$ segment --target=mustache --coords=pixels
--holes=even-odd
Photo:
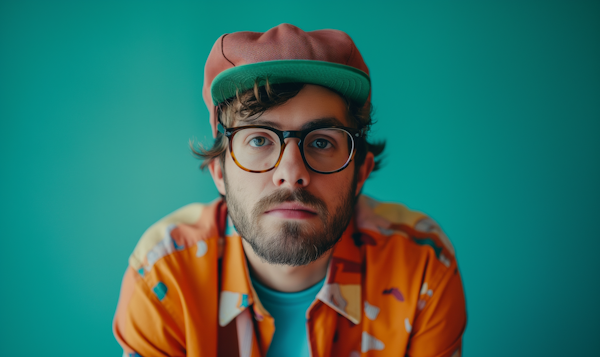
[[[327,209],[325,204],[323,201],[304,189],[300,189],[292,191],[282,189],[274,192],[274,193],[259,200],[252,211],[253,216],[256,217],[269,209],[275,205],[287,202],[297,202],[307,206],[313,209],[322,217],[327,217]]]

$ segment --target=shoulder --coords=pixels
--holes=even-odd
[[[453,319],[453,327],[448,323],[443,332],[444,336],[460,336],[464,328],[466,316],[464,293],[454,248],[445,233],[435,221],[424,213],[412,210],[401,204],[379,202],[363,195],[357,204],[356,224],[360,234],[358,244],[364,257],[365,283],[369,288],[365,295],[369,306],[373,305],[390,315],[401,317],[393,322],[395,330],[405,328],[409,334],[413,331],[426,331],[429,327],[439,323],[430,315],[437,311],[442,319],[449,317]],[[453,332],[448,332],[449,327]]]
[[[193,203],[185,206],[160,219],[146,230],[141,237],[129,259],[130,267],[142,275],[149,270],[160,260],[177,252],[193,249],[200,253],[206,249],[209,240],[217,240],[222,235],[220,231],[224,222],[224,203],[220,200],[216,200],[209,204]]]
[[[412,210],[402,204],[381,202],[363,195],[359,200],[356,210],[356,223],[366,247],[365,254],[371,257],[371,262],[377,262],[376,266],[387,269],[391,266],[415,273],[420,270],[423,274],[436,276],[439,280],[447,271],[456,269],[455,252],[454,247],[438,223],[424,213]]]
[[[161,219],[145,231],[129,259],[129,266],[123,279],[119,301],[113,324],[114,333],[125,351],[137,351],[143,355],[152,355],[157,353],[155,347],[170,355],[179,355],[186,348],[185,339],[186,328],[196,329],[195,321],[212,321],[216,325],[217,313],[209,310],[217,306],[219,245],[225,221],[225,205],[223,201],[218,200],[206,205],[197,203],[185,206]],[[197,301],[203,301],[202,307],[197,305]]]
[[[435,221],[424,213],[412,210],[401,204],[380,202],[362,195],[356,207],[356,225],[360,235],[354,238],[362,253],[364,274],[363,283],[367,288],[364,293],[364,326],[386,349],[402,351],[408,355],[447,355],[460,349],[461,337],[466,325],[466,307],[462,283],[455,256],[455,251],[447,236]]]

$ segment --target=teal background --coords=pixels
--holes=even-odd
[[[599,356],[600,315],[599,264],[600,134],[600,2],[596,1],[229,1],[225,2],[1,1],[0,6],[0,344],[0,356],[122,355],[110,328],[127,259],[142,232],[157,219],[190,202],[207,202],[218,196],[209,174],[201,172],[187,145],[190,138],[211,143],[208,113],[201,98],[204,62],[215,40],[223,33],[244,30],[264,31],[286,21],[307,30],[326,28],[342,29],[352,36],[371,70],[376,114],[375,137],[388,139],[386,166],[369,180],[364,192],[381,200],[402,202],[435,218],[450,236],[456,248],[467,296],[469,319],[464,339],[464,356]]]

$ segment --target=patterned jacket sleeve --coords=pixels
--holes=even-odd
[[[179,327],[159,299],[156,292],[152,290],[136,271],[129,267],[126,272],[123,281],[117,311],[113,323],[113,332],[124,351],[124,356],[186,356],[184,337]]]
[[[422,287],[421,294],[424,298],[422,309],[417,316],[413,324],[410,344],[406,356],[417,357],[459,357],[461,353],[462,336],[466,326],[466,307],[464,291],[456,262],[453,258],[451,263],[446,272],[435,285]]]

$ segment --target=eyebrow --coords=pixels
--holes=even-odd
[[[318,127],[329,126],[346,126],[335,117],[326,117],[322,118],[318,118],[304,124],[299,130],[305,130],[314,128]],[[245,125],[263,125],[272,127],[282,131],[280,124],[272,121],[256,118],[257,119],[244,120],[240,120],[240,124]]]

